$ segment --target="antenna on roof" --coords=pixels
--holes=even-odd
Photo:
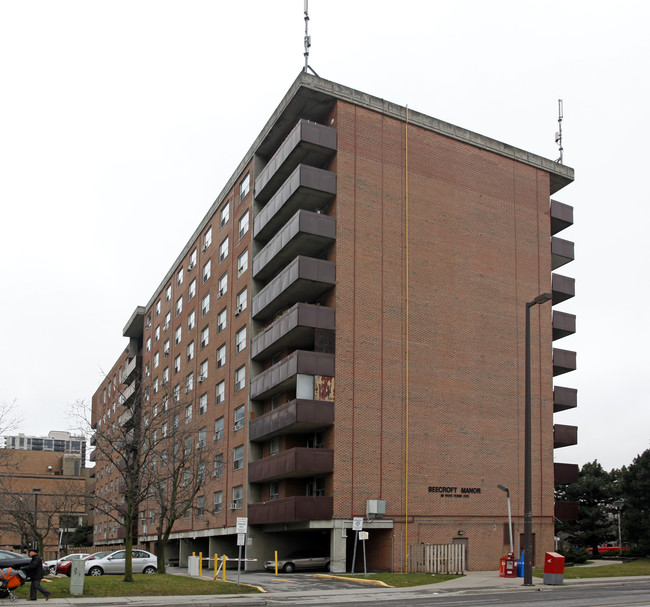
[[[310,67],[308,61],[309,59],[309,49],[311,46],[311,38],[308,33],[308,24],[309,20],[308,9],[308,0],[304,0],[304,16],[305,24],[304,49],[305,64],[303,70],[304,72],[311,71],[314,75],[318,76],[314,69]]]
[[[562,132],[563,110],[563,100],[559,98],[558,103],[558,110],[559,114],[558,119],[558,130],[555,136],[555,141],[559,148],[560,155],[556,162],[563,165],[563,151]]]

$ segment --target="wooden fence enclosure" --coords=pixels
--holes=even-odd
[[[462,574],[466,571],[465,550],[464,544],[444,544],[440,545],[428,544],[419,544],[410,546],[409,553],[409,572],[414,573],[443,574]]]

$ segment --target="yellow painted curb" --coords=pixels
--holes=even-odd
[[[393,587],[381,581],[377,580],[373,580],[362,578],[356,578],[333,575],[320,574],[316,574],[312,577],[327,579],[333,579],[349,581],[358,582],[358,583],[374,585],[384,587],[390,588]]]

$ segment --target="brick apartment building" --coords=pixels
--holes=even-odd
[[[152,387],[143,407],[153,407],[162,384],[188,400],[189,414],[204,420],[201,437],[214,468],[209,470],[195,508],[175,525],[167,556],[184,562],[191,553],[237,555],[236,517],[248,517],[247,568],[299,547],[329,553],[332,571],[348,571],[353,547],[352,519],[366,518],[368,568],[406,570],[408,547],[428,543],[465,545],[469,570],[492,569],[509,549],[506,499],[498,484],[511,488],[515,550],[522,546],[524,503],[524,332],[526,303],[549,291],[554,301],[531,308],[533,525],[536,560],[554,545],[554,481],[578,478],[575,464],[554,464],[554,449],[577,443],[577,428],[554,423],[554,412],[576,406],[576,390],[554,385],[554,377],[575,368],[575,353],[554,347],[554,341],[575,331],[575,316],[552,310],[552,305],[574,296],[574,280],[553,272],[573,258],[573,244],[555,235],[572,224],[572,208],[550,198],[574,179],[569,167],[304,72],[300,74],[146,305],[138,306],[124,328],[129,344],[93,397],[93,423],[97,432],[130,407],[137,381]],[[124,528],[95,516],[95,543],[108,544],[121,542]],[[117,490],[117,482],[96,455],[95,490]],[[142,519],[138,542],[153,542]]]

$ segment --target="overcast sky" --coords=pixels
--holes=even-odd
[[[0,299],[0,401],[13,403],[24,419],[20,430],[35,435],[70,427],[69,403],[90,397],[127,342],[120,332],[137,305],[144,306],[303,66],[303,0],[195,1],[0,1],[0,249],[4,287]],[[560,236],[575,241],[576,260],[561,272],[576,278],[576,297],[557,308],[577,314],[577,334],[554,345],[577,351],[578,371],[559,378],[557,384],[578,387],[579,408],[555,415],[555,422],[579,425],[579,446],[556,450],[556,460],[581,464],[597,459],[608,469],[625,465],[650,446],[648,281],[649,263],[650,189],[647,185],[650,132],[648,2],[455,0],[310,0],[311,64],[318,75],[555,160],[558,98],[564,99],[564,162],[576,170],[576,181],[555,196],[574,207],[575,225]]]

